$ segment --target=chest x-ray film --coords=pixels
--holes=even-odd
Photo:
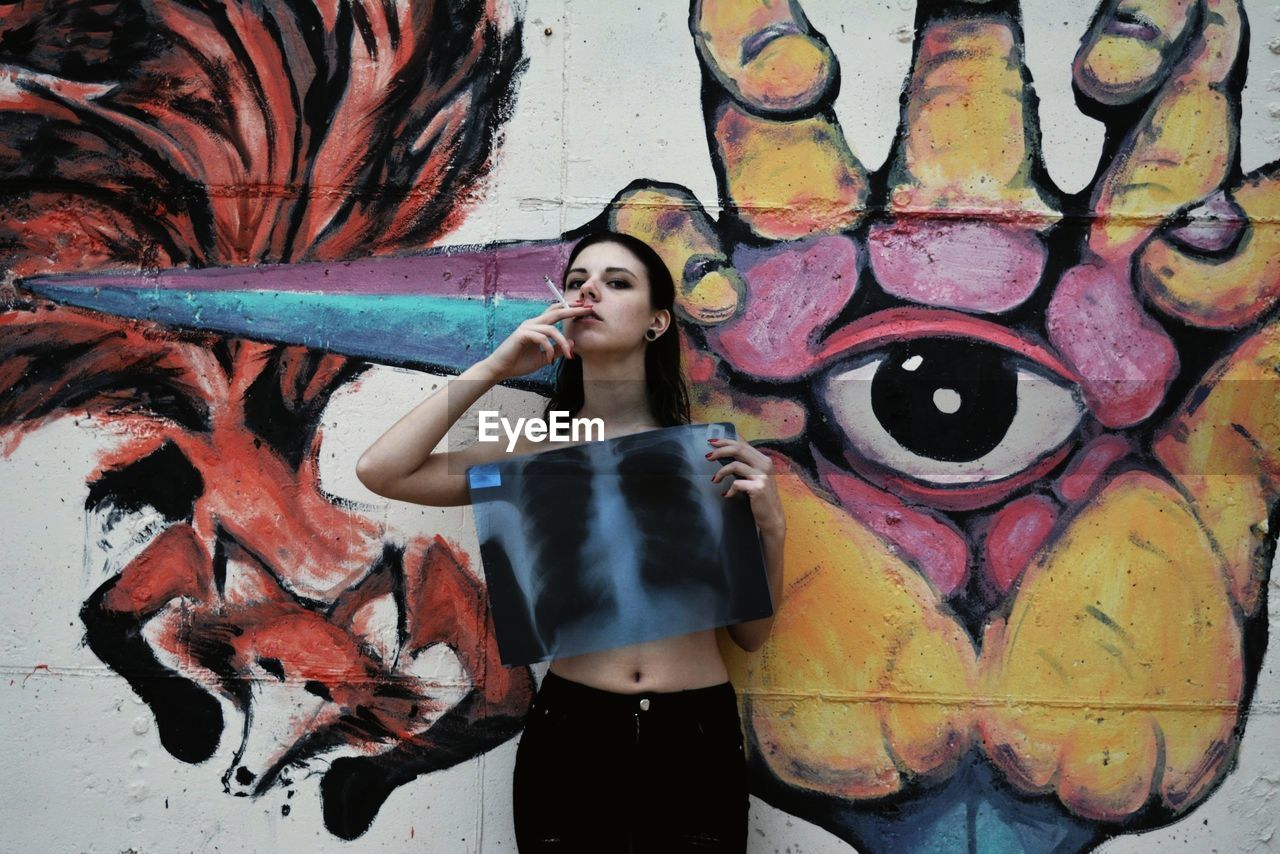
[[[467,470],[482,558],[502,661],[509,666],[618,647],[769,616],[772,606],[758,532],[746,497],[721,498],[732,479],[710,481],[722,462],[707,460],[708,438],[736,436],[732,423],[675,426],[599,442],[557,448]]]

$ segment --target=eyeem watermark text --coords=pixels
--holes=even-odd
[[[550,420],[534,417],[516,419],[515,425],[495,411],[481,409],[478,413],[478,442],[500,442],[499,427],[507,438],[507,452],[512,452],[521,434],[531,441],[539,443],[545,441],[562,442],[602,441],[604,434],[604,424],[601,418],[571,418],[568,411],[550,411]]]

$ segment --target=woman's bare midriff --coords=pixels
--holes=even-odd
[[[697,632],[599,652],[557,658],[550,664],[550,671],[564,678],[593,687],[618,693],[635,693],[647,691],[667,692],[707,687],[728,681],[728,674],[717,643],[715,629]],[[552,447],[562,448],[581,443],[534,444],[522,435],[515,448],[515,454],[539,453]],[[606,431],[605,440],[628,434]]]
[[[615,649],[555,659],[549,669],[560,676],[589,686],[618,693],[634,693],[646,691],[670,692],[711,686],[728,681],[728,674],[718,647],[715,630],[707,630]]]

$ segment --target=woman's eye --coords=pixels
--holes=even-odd
[[[918,481],[934,485],[971,486],[1012,477],[1061,447],[1074,433],[1086,410],[1073,386],[1050,370],[986,342],[958,339],[926,339],[904,342],[872,352],[852,364],[837,366],[823,381],[823,401],[857,453],[865,459]]]
[[[578,280],[565,283],[564,290],[574,290],[579,288],[581,284]]]
[[[621,289],[630,287],[630,283],[625,280],[616,279],[609,281],[609,285],[613,287]]]

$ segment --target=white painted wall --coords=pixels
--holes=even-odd
[[[315,776],[301,778],[291,799],[278,789],[255,801],[225,796],[220,777],[234,750],[233,723],[217,755],[203,766],[184,766],[160,748],[150,712],[121,680],[81,646],[80,603],[103,579],[104,554],[90,543],[83,511],[87,475],[111,436],[67,418],[29,438],[0,463],[0,720],[0,750],[6,769],[0,777],[0,851],[356,851],[514,852],[509,799],[514,743],[448,771],[430,775],[396,790],[365,837],[345,844],[323,830]],[[526,12],[527,70],[485,202],[447,242],[551,237],[596,215],[615,191],[639,176],[685,184],[710,206],[716,198],[699,108],[699,78],[684,3],[673,0],[529,0]],[[1272,850],[1280,808],[1280,665],[1274,640],[1265,661],[1237,768],[1210,799],[1184,820],[1158,832],[1117,838],[1102,847],[1107,852]],[[854,149],[872,169],[883,161],[898,118],[898,95],[910,56],[913,3],[908,0],[849,3],[810,1],[806,12],[842,60],[843,86],[837,109]],[[410,534],[443,531],[477,555],[470,516],[465,512],[389,505],[356,483],[353,464],[366,442],[432,389],[433,378],[401,370],[378,369],[335,398],[324,418],[323,483],[333,494],[367,505],[368,513]],[[1102,136],[1100,125],[1078,114],[1070,94],[1069,63],[1092,9],[1059,0],[1026,0],[1023,11],[1029,64],[1039,92],[1048,168],[1063,189],[1076,190],[1092,175]],[[1280,156],[1280,68],[1273,45],[1280,45],[1280,6],[1248,0],[1253,33],[1242,139],[1245,171]],[[751,852],[834,852],[851,850],[825,832],[755,800],[752,811]],[[503,410],[536,405],[527,395],[505,393]],[[1274,574],[1269,596],[1273,627],[1280,612],[1280,587]]]

